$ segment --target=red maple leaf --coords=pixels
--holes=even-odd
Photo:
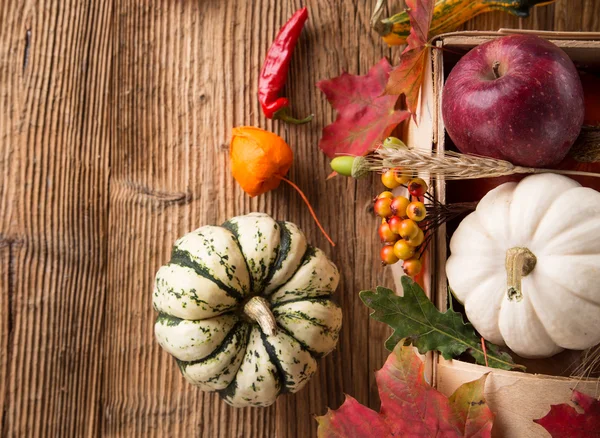
[[[579,413],[573,406],[566,404],[552,405],[548,414],[542,418],[533,421],[544,427],[550,434],[554,438],[581,438],[600,437],[600,402],[596,399],[573,389],[572,399],[573,403],[583,409],[584,413]]]
[[[465,437],[490,437],[494,416],[484,400],[483,393],[487,374],[475,381],[466,383],[459,387],[449,399],[426,383],[424,379],[424,364],[411,347],[404,347],[402,340],[390,355],[381,370],[375,373],[381,401],[381,409],[378,413],[360,404],[354,399],[348,396],[340,408],[317,418],[319,424],[318,433],[319,438],[355,438],[405,436],[437,436],[446,438]]]
[[[391,69],[391,64],[384,58],[370,69],[367,75],[359,76],[345,73],[333,79],[319,81],[317,85],[338,113],[335,122],[327,126],[323,130],[319,146],[325,154],[332,158],[339,154],[344,154],[361,156],[374,149],[377,143],[387,137],[398,124],[408,116],[407,111],[399,111],[394,108],[399,96],[382,95]]]
[[[414,114],[416,113],[419,94],[423,81],[423,77],[427,55],[426,49],[428,46],[428,34],[432,19],[435,0],[406,0],[407,10],[411,25],[410,33],[407,39],[407,46],[403,52],[400,59],[400,63],[391,73],[385,89],[385,94],[395,95],[404,94],[406,98],[407,106],[410,112]]]

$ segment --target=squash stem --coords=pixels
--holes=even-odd
[[[537,258],[529,249],[521,247],[514,247],[507,250],[505,263],[507,275],[507,289],[508,299],[511,300],[521,301],[523,297],[522,292],[522,278],[530,274],[533,270],[537,262]]]
[[[254,296],[244,305],[244,312],[247,317],[257,323],[265,334],[269,336],[276,334],[277,330],[276,320],[271,311],[267,300],[259,296]]]

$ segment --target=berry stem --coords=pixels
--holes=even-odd
[[[484,356],[485,362],[486,367],[489,367],[488,360],[487,351],[484,338],[482,336],[481,338],[481,343]]]
[[[325,230],[318,219],[316,214],[306,196],[300,188],[294,183],[288,179],[284,177],[279,177],[284,181],[294,188],[299,194],[307,206],[311,215],[322,233],[332,246],[335,246],[335,244]]]

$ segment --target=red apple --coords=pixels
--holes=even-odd
[[[461,152],[475,154],[508,160],[514,164],[533,167],[544,167],[556,164],[562,161],[580,132],[584,117],[584,104],[582,84],[574,64],[562,50],[548,41],[533,35],[514,35],[496,39],[478,46],[463,56],[450,73],[443,89],[442,106],[443,118],[448,134]]]

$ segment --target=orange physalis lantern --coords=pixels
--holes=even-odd
[[[278,187],[282,179],[287,173],[292,164],[293,156],[292,150],[282,138],[275,134],[259,128],[246,126],[234,128],[230,148],[231,165],[233,176],[245,192],[252,197],[265,193]]]
[[[281,181],[284,181],[293,187],[300,195],[308,207],[310,212],[320,229],[331,244],[335,245],[331,239],[324,230],[317,218],[304,193],[293,183],[285,177],[293,161],[293,154],[291,149],[283,139],[275,134],[256,127],[245,126],[233,128],[232,137],[230,145],[230,157],[232,173],[235,179],[244,191],[252,197],[265,193],[278,187]]]

